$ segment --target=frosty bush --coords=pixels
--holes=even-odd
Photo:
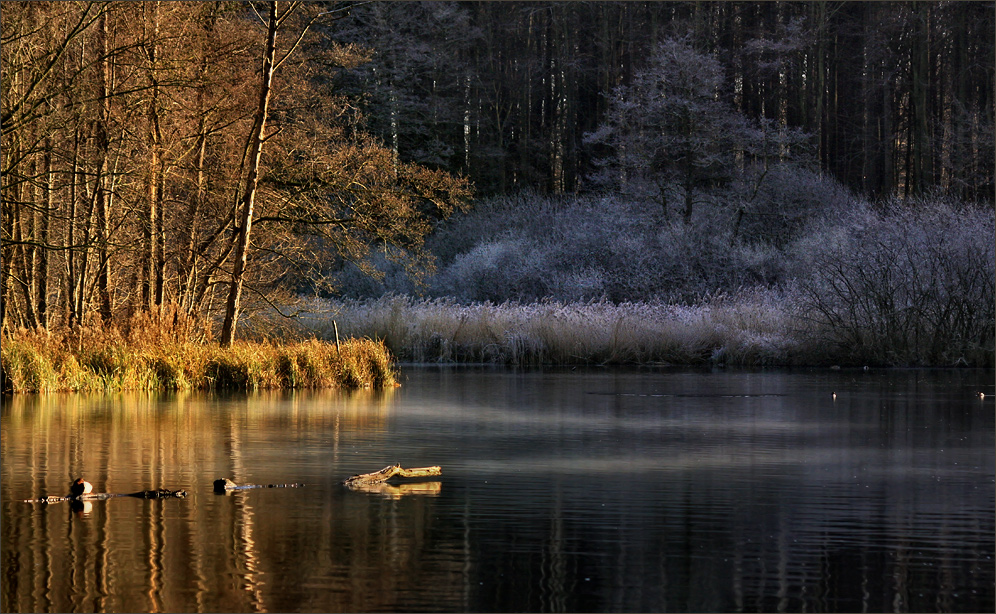
[[[514,194],[496,196],[478,201],[470,212],[457,214],[427,240],[427,246],[438,259],[440,265],[447,266],[459,255],[467,253],[480,243],[510,236],[529,237],[547,235],[555,226],[555,218],[558,206],[556,200],[544,197],[529,190]]]
[[[992,365],[994,349],[994,289],[996,269],[994,262],[994,220],[992,208],[971,208],[935,200],[908,204],[888,203],[881,212],[864,214],[862,223],[845,228],[829,228],[805,241],[805,264],[810,274],[799,281],[798,290],[804,317],[811,323],[810,334],[828,344],[828,351],[846,361],[898,365]]]
[[[679,222],[662,223],[659,216],[630,201],[607,196],[549,198],[532,195],[533,202],[503,198],[472,213],[435,239],[441,243],[445,234],[456,243],[469,246],[465,252],[447,255],[448,262],[430,284],[432,296],[453,296],[465,301],[533,301],[545,298],[568,301],[604,298],[615,302],[649,300],[690,301],[717,290],[778,283],[786,268],[781,251],[769,245],[731,240],[728,219],[715,207],[703,208],[695,214],[693,225]],[[475,244],[464,234],[472,229],[480,233]],[[508,208],[517,207],[515,215]]]
[[[453,262],[434,282],[433,287],[436,293],[468,301],[502,301],[510,297],[533,300],[546,295],[548,291],[546,279],[547,270],[543,250],[529,239],[508,237],[479,243],[467,253],[456,256]]]
[[[341,269],[331,274],[329,278],[331,287],[335,289],[339,296],[354,298],[361,298],[375,296],[380,296],[386,293],[416,293],[422,289],[421,283],[411,277],[403,264],[387,258],[382,253],[374,252],[369,256],[369,262],[382,275],[378,277],[372,276],[353,263],[349,262],[343,264]]]
[[[737,203],[733,216],[733,232],[736,237],[754,243],[759,242],[781,247],[798,238],[815,221],[829,217],[837,219],[848,211],[860,207],[858,200],[841,184],[831,177],[796,166],[783,164],[764,169],[759,167],[747,169],[731,191],[730,198]]]

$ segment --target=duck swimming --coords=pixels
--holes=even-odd
[[[92,484],[86,481],[81,477],[71,483],[70,490],[71,496],[78,497],[84,494],[92,493],[93,488]]]

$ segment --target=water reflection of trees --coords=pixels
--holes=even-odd
[[[359,436],[376,447],[393,420],[390,397],[371,395],[278,394],[249,397],[178,396],[166,401],[143,395],[105,397],[16,397],[3,408],[3,610],[128,610],[132,611],[413,610],[431,603],[437,610],[602,611],[724,610],[793,611],[959,610],[972,587],[992,592],[992,481],[973,491],[964,483],[972,478],[952,464],[976,462],[991,473],[992,417],[983,419],[918,379],[899,376],[884,384],[853,385],[834,402],[793,405],[788,397],[769,397],[746,417],[715,412],[716,424],[706,433],[695,415],[674,413],[667,427],[638,436],[622,428],[636,408],[621,403],[583,417],[606,420],[601,435],[622,437],[641,453],[651,439],[665,440],[667,453],[647,474],[629,475],[621,463],[602,473],[585,471],[583,479],[520,474],[516,449],[508,449],[507,471],[485,488],[448,473],[444,484],[428,482],[375,495],[343,491],[336,482],[348,473],[332,469]],[[123,492],[158,486],[189,489],[187,501],[116,500],[98,503],[81,518],[64,506],[30,509],[12,499],[63,492],[76,474],[86,475],[99,490]],[[305,489],[247,491],[220,497],[210,492],[210,479],[226,474],[238,481],[297,481],[300,464],[259,457],[272,446],[285,454],[319,454],[329,465],[328,478]],[[545,419],[555,426],[564,414],[551,409]],[[955,442],[942,463],[935,450]],[[557,428],[578,430],[582,427],[565,419]],[[753,490],[734,489],[737,483],[754,483]],[[538,429],[531,417],[524,432]]]
[[[212,480],[222,474],[241,480],[278,481],[295,468],[279,465],[261,467],[257,459],[249,458],[270,446],[286,445],[289,432],[304,442],[310,437],[330,437],[336,446],[341,434],[376,433],[384,429],[389,413],[391,392],[364,391],[348,394],[323,392],[266,394],[242,397],[179,394],[169,399],[140,393],[100,397],[76,395],[19,396],[4,400],[3,458],[4,506],[4,610],[69,610],[82,609],[142,611],[224,609],[268,610],[267,576],[283,570],[273,567],[265,534],[283,521],[284,504],[262,511],[252,497],[236,497],[225,504],[208,494]],[[162,487],[187,489],[190,495],[186,501],[106,501],[85,510],[72,510],[68,504],[33,508],[14,499],[66,493],[71,478],[84,474],[100,492],[122,492]],[[303,536],[315,533],[314,527],[301,527]],[[323,485],[307,496],[321,498]],[[329,475],[325,488],[342,476]],[[300,545],[313,548],[310,538]]]

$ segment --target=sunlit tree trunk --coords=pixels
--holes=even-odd
[[[181,257],[180,303],[190,314],[193,310],[193,301],[197,256],[195,252],[196,242],[196,225],[200,209],[204,201],[206,193],[206,176],[204,168],[207,150],[207,129],[205,120],[202,115],[199,119],[197,154],[195,165],[196,173],[196,190],[189,203],[186,218],[186,238]],[[202,96],[198,95],[198,108],[203,109]]]
[[[277,1],[269,2],[266,45],[263,57],[262,73],[257,111],[255,116],[248,157],[249,167],[241,203],[241,215],[230,287],[221,337],[222,345],[231,345],[234,339],[246,266],[255,199],[258,182],[258,176],[275,66],[276,38],[278,26]]]
[[[64,243],[65,249],[66,281],[66,304],[67,322],[71,326],[80,322],[80,314],[77,309],[77,292],[82,288],[82,284],[77,273],[77,250],[72,246],[76,246],[76,229],[80,192],[79,186],[80,176],[79,162],[81,154],[80,144],[81,138],[78,127],[74,131],[73,139],[72,162],[70,177],[68,212]]]
[[[13,217],[13,236],[16,258],[13,278],[20,289],[21,324],[31,328],[37,326],[34,310],[32,286],[33,272],[32,259],[33,249],[30,244],[33,239],[33,216],[28,214],[22,204],[24,200],[26,191],[22,182],[15,191],[15,201],[12,205]]]
[[[54,179],[52,161],[52,149],[53,143],[51,137],[47,137],[44,141],[44,151],[42,158],[40,177],[45,178],[40,190],[44,195],[37,201],[36,228],[37,237],[40,244],[35,263],[36,316],[38,326],[48,329],[49,325],[49,304],[48,300],[49,286],[49,249],[50,223],[54,207]]]
[[[110,192],[109,163],[109,145],[108,124],[110,116],[110,69],[107,13],[101,15],[98,24],[99,39],[98,50],[101,55],[98,65],[98,90],[102,96],[99,118],[96,123],[95,143],[99,162],[95,189],[96,197],[95,206],[98,253],[97,289],[100,313],[104,323],[110,323],[112,316],[111,287],[111,266],[109,249],[110,229],[109,209],[111,196]]]
[[[161,201],[162,167],[161,155],[162,139],[160,124],[159,99],[159,86],[157,74],[157,47],[159,32],[159,1],[142,4],[143,13],[152,12],[146,15],[145,23],[150,30],[146,35],[145,45],[150,91],[147,113],[148,117],[148,129],[146,137],[148,152],[146,184],[146,206],[143,223],[144,254],[142,276],[142,307],[147,310],[162,303],[163,280],[161,247],[162,221]]]

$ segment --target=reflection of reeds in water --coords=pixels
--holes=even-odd
[[[337,425],[343,429],[364,431],[384,429],[396,389],[340,391],[332,390],[266,391],[228,396],[207,393],[178,392],[167,395],[137,391],[84,396],[63,393],[44,395],[16,395],[6,398],[3,403],[5,426],[25,430],[40,446],[48,439],[46,433],[56,430],[69,433],[68,449],[59,451],[46,447],[42,456],[55,452],[52,461],[65,463],[73,476],[94,471],[95,465],[83,462],[93,459],[98,452],[114,454],[111,465],[156,467],[159,473],[145,473],[146,481],[125,488],[132,491],[156,486],[173,487],[163,482],[162,468],[189,461],[174,455],[190,453],[206,443],[218,429],[252,428],[264,433],[286,428],[331,430]],[[68,488],[68,479],[41,486],[49,494],[64,495]],[[128,446],[110,445],[122,441],[130,442]],[[230,406],[238,407],[237,411],[223,410]]]
[[[350,430],[381,430],[385,427],[387,415],[396,390],[392,388],[383,390],[359,390],[346,392],[330,390],[286,391],[267,391],[245,397],[244,415],[247,423],[260,428],[331,429],[337,427]]]

